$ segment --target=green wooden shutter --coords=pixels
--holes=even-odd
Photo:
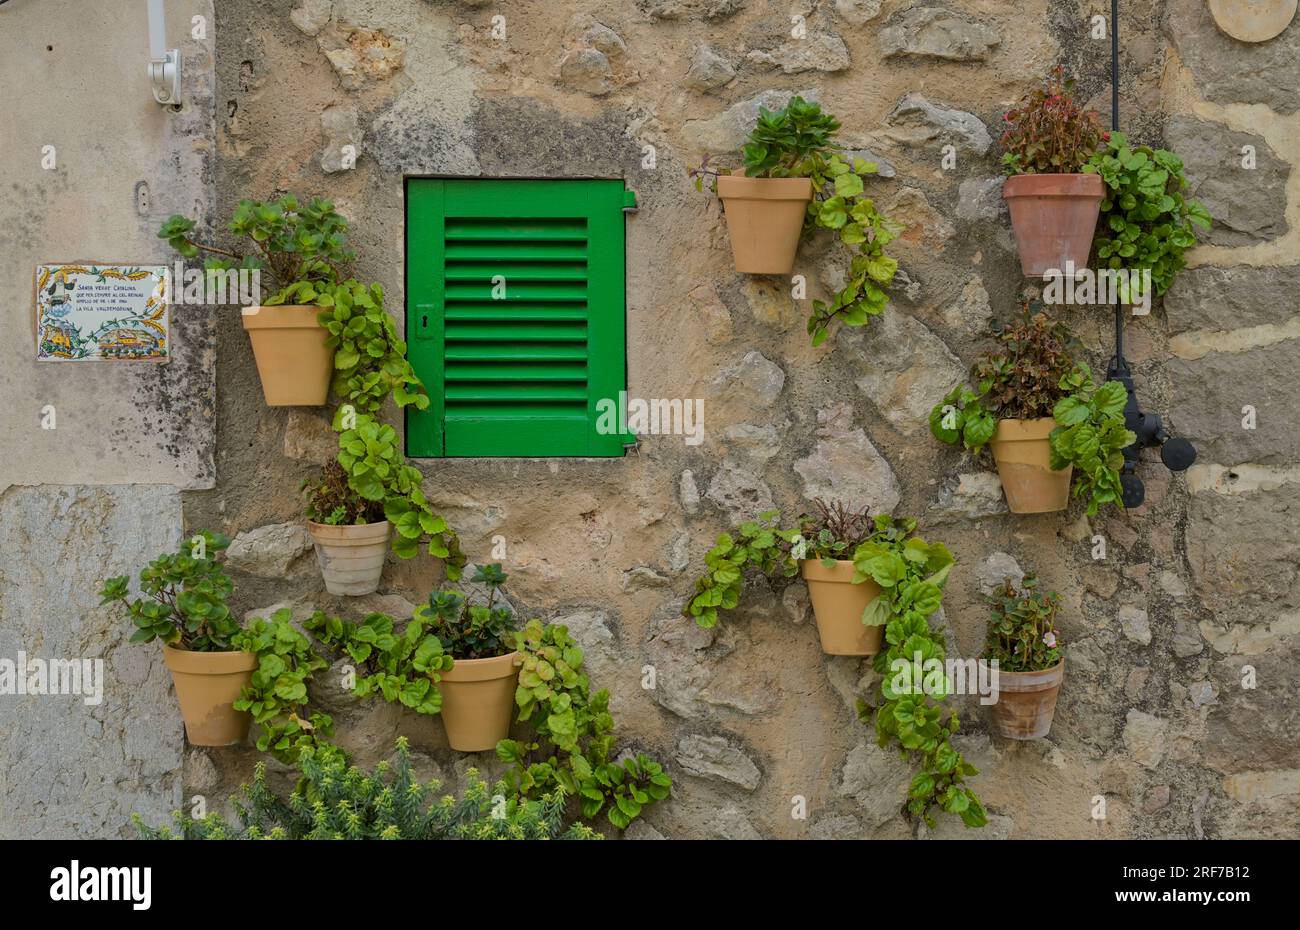
[[[625,436],[597,432],[598,402],[605,397],[615,401],[626,386],[625,340],[624,185],[620,180],[458,180],[410,179],[407,183],[407,333],[409,358],[433,401],[427,411],[407,410],[407,449],[410,456],[623,456]],[[504,299],[494,299],[494,278],[504,286]]]

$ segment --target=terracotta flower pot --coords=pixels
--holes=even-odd
[[[862,622],[862,615],[868,604],[881,594],[881,588],[870,578],[860,584],[853,584],[854,569],[852,561],[837,560],[834,568],[827,568],[816,558],[801,561],[801,573],[807,585],[823,652],[830,655],[869,656],[877,654],[881,649],[884,626],[868,626]]]
[[[451,670],[440,673],[441,679],[438,685],[442,698],[441,714],[451,748],[463,752],[476,752],[494,749],[499,741],[508,737],[519,673],[518,651],[503,656],[468,660],[456,659]]]
[[[226,746],[240,744],[246,740],[251,722],[251,714],[234,710],[233,703],[249,683],[258,663],[257,654],[246,652],[199,652],[177,649],[163,645],[164,662],[171,673],[189,742],[197,746]]]
[[[769,179],[724,175],[717,178],[717,193],[724,204],[736,271],[751,274],[787,275],[792,271],[808,204],[812,197],[812,182],[806,178]]]
[[[316,321],[320,309],[314,306],[283,305],[245,307],[242,312],[243,325],[250,337],[266,404],[270,406],[322,406],[327,400],[334,362],[334,351],[325,345],[330,333]]]
[[[994,457],[1010,511],[1017,514],[1031,514],[1064,510],[1068,508],[1072,466],[1054,472],[1050,467],[1050,434],[1056,426],[1054,419],[1048,417],[1029,420],[1004,419],[999,421],[994,435],[989,444]]]
[[[374,593],[379,585],[389,545],[392,524],[385,520],[374,523],[359,525],[328,525],[308,521],[308,526],[327,591],[334,595],[362,595]]]
[[[1027,174],[1008,177],[1004,183],[1003,194],[1009,209],[1024,276],[1043,277],[1053,270],[1065,275],[1069,261],[1079,270],[1087,267],[1101,202],[1104,196],[1104,183],[1099,175],[1087,173],[1073,174]]]
[[[1063,675],[1064,659],[1045,671],[1011,672],[1000,670],[996,702],[990,705],[993,721],[1000,735],[1010,739],[1025,740],[1041,738],[1047,735],[1051,726]]]

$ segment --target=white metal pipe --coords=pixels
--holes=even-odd
[[[150,58],[156,60],[165,59],[167,53],[165,19],[164,0],[148,0],[149,35],[150,39]]]

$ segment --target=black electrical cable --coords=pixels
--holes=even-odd
[[[1111,0],[1111,83],[1112,109],[1111,126],[1112,132],[1118,132],[1120,128],[1119,113],[1120,91],[1119,46],[1119,29],[1118,14],[1119,0]],[[1123,306],[1117,293],[1115,307],[1115,354],[1112,362],[1116,370],[1128,371],[1123,349],[1124,329]]]

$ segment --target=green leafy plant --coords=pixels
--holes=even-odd
[[[1112,133],[1104,150],[1095,154],[1082,171],[1099,174],[1108,188],[1102,203],[1095,244],[1098,258],[1108,269],[1151,270],[1151,280],[1157,295],[1163,295],[1186,264],[1184,252],[1197,243],[1196,228],[1209,229],[1213,220],[1203,204],[1185,197],[1187,185],[1182,160],[1170,151],[1143,146],[1132,147],[1124,133]],[[1139,275],[1120,279],[1120,297],[1127,302],[1141,298],[1144,285]]]
[[[394,525],[393,551],[401,558],[412,558],[418,553],[421,540],[426,539],[428,554],[445,560],[448,579],[457,580],[465,560],[457,536],[444,519],[433,511],[422,489],[423,477],[419,469],[408,464],[400,449],[396,429],[372,416],[341,407],[334,417],[334,429],[339,432],[338,463],[346,473],[348,486],[363,500],[382,505],[385,517]]]
[[[879,746],[896,745],[903,756],[910,759],[919,769],[910,786],[907,810],[933,827],[935,807],[959,816],[969,828],[986,825],[988,817],[977,795],[965,783],[965,778],[979,773],[951,744],[951,737],[959,727],[958,715],[941,705],[950,687],[945,675],[941,686],[918,687],[913,663],[943,662],[946,654],[942,633],[930,627],[928,618],[940,608],[946,580],[955,560],[942,543],[928,543],[914,535],[916,521],[876,516],[876,533],[854,553],[855,574],[875,580],[883,592],[868,608],[864,623],[884,626],[885,647],[874,659],[874,668],[882,677],[879,706],[874,709],[874,724]],[[859,701],[859,716],[865,724],[873,719],[872,708]]]
[[[440,642],[447,653],[455,660],[470,660],[508,655],[514,647],[514,614],[508,605],[497,605],[496,600],[507,577],[498,563],[476,568],[471,580],[487,587],[487,604],[474,604],[461,592],[444,589],[431,593],[427,603],[416,608],[415,615]]]
[[[613,718],[608,709],[609,694],[605,689],[591,694],[582,651],[564,625],[545,625],[534,619],[515,635],[515,647],[523,657],[516,697],[519,721],[531,724],[532,735],[524,740],[507,739],[497,743],[497,756],[512,766],[505,779],[514,793],[527,800],[559,789],[579,799],[583,818],[594,818],[604,809],[610,823],[623,830],[648,806],[669,796],[672,781],[659,763],[642,754],[617,756]]]
[[[187,812],[173,811],[172,826],[149,828],[138,814],[131,818],[143,839],[277,839],[300,840],[353,839],[601,839],[583,823],[565,824],[565,795],[559,789],[537,800],[506,798],[504,784],[490,790],[474,768],[467,771],[467,786],[460,798],[438,794],[442,786],[437,780],[422,783],[414,773],[406,738],[398,738],[395,763],[380,762],[371,774],[347,765],[342,756],[304,752],[298,763],[303,776],[287,799],[279,797],[268,783],[264,764],[258,763],[252,784],[241,788],[242,798],[232,801],[239,823],[231,825],[216,811],[196,820]]]
[[[742,149],[746,176],[762,178],[810,177],[809,166],[825,157],[841,124],[834,116],[824,113],[819,104],[795,95],[779,112],[761,108],[755,125]]]
[[[236,710],[249,712],[260,729],[256,743],[258,751],[269,752],[281,762],[292,765],[306,752],[314,752],[323,757],[342,753],[327,740],[333,736],[332,718],[327,714],[310,711],[307,686],[314,673],[329,664],[314,652],[310,640],[291,624],[292,611],[285,608],[275,612],[269,619],[255,619],[233,638],[236,649],[257,654],[258,665],[250,681],[234,704]]]
[[[1111,136],[1103,128],[1097,111],[1085,110],[1074,100],[1075,81],[1065,78],[1064,66],[1056,66],[1042,85],[1023,97],[1017,106],[1003,114],[1004,130],[999,141],[1003,150],[1002,165],[1007,174],[1072,174],[1086,170],[1085,166],[1101,144]]]
[[[1095,515],[1102,504],[1122,502],[1120,479],[1124,448],[1136,441],[1136,435],[1125,427],[1123,412],[1128,393],[1122,383],[1113,380],[1095,388],[1090,367],[1076,360],[1068,329],[1042,312],[1029,310],[1021,321],[1005,328],[996,336],[1000,347],[981,356],[972,368],[972,379],[978,387],[956,386],[930,411],[930,432],[941,441],[978,454],[995,435],[999,419],[1036,419],[1052,416],[1058,425],[1050,435],[1053,469],[1074,465],[1073,493],[1086,501],[1088,515]]]
[[[901,233],[903,226],[879,211],[873,198],[867,196],[864,182],[878,171],[878,165],[860,158],[848,158],[834,140],[841,122],[822,111],[820,105],[795,96],[779,112],[760,107],[758,120],[742,150],[746,176],[760,178],[810,178],[814,192],[805,224],[805,233],[819,227],[835,231],[841,242],[855,252],[846,275],[846,283],[829,302],[814,299],[807,327],[814,346],[824,343],[835,323],[856,327],[864,325],[882,312],[889,301],[885,289],[894,279],[899,264],[885,253],[885,247]],[[699,190],[707,180],[714,188],[720,173],[706,156],[701,166],[689,172]]]
[[[359,622],[328,616],[318,610],[303,625],[324,644],[343,651],[358,665],[353,692],[362,697],[378,694],[388,701],[400,703],[420,714],[431,715],[441,712],[442,700],[437,684],[441,679],[440,672],[452,668],[452,657],[446,653],[438,638],[427,631],[425,622],[419,617],[412,618],[401,633],[396,632],[396,621],[390,616],[374,612]]]
[[[1073,495],[1086,500],[1088,516],[1095,515],[1103,504],[1123,504],[1120,471],[1124,463],[1122,450],[1136,442],[1136,434],[1125,426],[1124,410],[1127,400],[1127,390],[1121,382],[1109,381],[1096,388],[1089,366],[1080,363],[1060,384],[1066,395],[1059,400],[1052,412],[1058,425],[1050,435],[1052,469],[1074,465]]]
[[[984,659],[997,660],[1000,670],[1015,672],[1039,671],[1055,667],[1061,660],[1061,649],[1054,623],[1060,604],[1060,597],[1056,592],[1040,592],[1035,574],[1029,572],[1018,585],[1008,578],[988,598],[991,613],[988,621]]]
[[[232,615],[226,602],[234,585],[216,560],[216,555],[229,546],[230,540],[222,534],[201,531],[174,553],[159,556],[142,569],[139,576],[141,596],[130,600],[128,575],[103,580],[100,592],[101,604],[125,603],[136,629],[130,639],[131,643],[147,643],[157,640],[178,649],[200,652],[226,652],[240,649],[231,643],[241,627]]]
[[[173,214],[156,233],[186,259],[206,254],[205,267],[215,272],[238,268],[257,269],[268,274],[276,292],[263,302],[267,305],[285,304],[290,296],[303,297],[306,303],[313,300],[305,295],[324,285],[334,284],[346,277],[342,270],[356,258],[346,245],[347,221],[328,200],[314,198],[304,205],[297,197],[290,195],[271,201],[241,200],[235,208],[229,228],[232,233],[251,242],[252,252],[242,253],[199,242],[191,237],[196,221]]]
[[[683,607],[683,615],[694,619],[700,627],[711,628],[717,623],[719,611],[734,609],[739,603],[747,574],[761,574],[780,585],[799,575],[799,560],[817,559],[827,562],[851,560],[857,548],[875,533],[875,525],[867,510],[852,510],[840,502],[828,503],[816,498],[813,513],[800,515],[796,529],[782,528],[779,512],[771,511],[759,515],[758,519],[744,522],[731,533],[720,534],[714,547],[705,555],[706,573],[696,581],[695,592]]]

